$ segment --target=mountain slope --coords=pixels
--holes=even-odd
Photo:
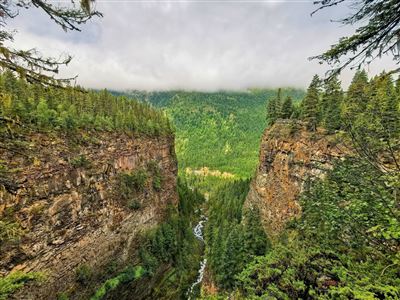
[[[193,92],[181,91],[151,92],[147,93],[135,91],[128,93],[131,97],[149,102],[156,107],[165,109],[167,113],[171,118],[176,129],[176,150],[178,158],[180,171],[184,172],[186,168],[197,169],[207,167],[212,170],[231,173],[238,177],[247,177],[251,176],[257,164],[260,138],[266,125],[266,102],[277,93],[272,89],[258,90],[254,89],[242,92]],[[290,95],[296,100],[301,99],[305,93],[301,90],[293,89],[283,89],[283,96]]]

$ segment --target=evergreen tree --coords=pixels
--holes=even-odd
[[[283,102],[281,112],[281,118],[286,119],[292,118],[291,117],[294,111],[293,102],[291,97],[289,96],[287,96]]]
[[[306,95],[302,103],[302,109],[301,116],[303,120],[307,123],[307,128],[312,131],[315,131],[318,124],[319,109],[320,95],[320,86],[321,82],[318,75],[314,75],[311,83],[307,90]]]
[[[244,263],[244,251],[243,236],[240,225],[236,225],[231,229],[227,239],[226,244],[225,251],[223,257],[223,270],[222,274],[224,274],[223,279],[221,282],[222,286],[229,289],[234,287],[235,280],[235,276],[239,274],[242,271]]]
[[[261,224],[260,216],[258,211],[254,209],[250,209],[245,213],[244,234],[244,242],[245,252],[247,257],[246,260],[249,261],[252,256],[259,256],[264,255],[269,247],[269,241],[265,232]]]
[[[337,77],[338,76],[332,76],[325,84],[325,90],[322,98],[321,105],[321,109],[322,121],[324,126],[329,132],[333,132],[341,128],[341,112],[340,108],[343,101],[343,92],[341,89],[341,84]]]
[[[281,90],[279,87],[277,94],[277,96],[269,100],[267,104],[267,120],[269,124],[270,125],[274,124],[279,117],[281,117],[281,108],[282,104],[281,97]]]
[[[378,80],[377,100],[381,102],[380,109],[381,123],[384,131],[383,136],[386,140],[393,140],[393,138],[397,138],[400,128],[400,123],[399,116],[400,114],[398,104],[398,97],[397,97],[391,76],[385,74],[381,74],[379,82]]]
[[[358,114],[364,111],[367,105],[368,101],[368,95],[367,91],[368,83],[368,77],[366,72],[364,70],[356,72],[348,89],[347,94],[344,100],[342,108],[344,118],[346,123],[350,123],[353,118]]]

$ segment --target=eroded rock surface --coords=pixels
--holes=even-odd
[[[12,182],[18,189],[13,189],[3,186],[0,190],[0,220],[11,219],[23,228],[24,232],[20,241],[1,246],[0,261],[0,274],[5,275],[15,270],[44,272],[46,276],[45,283],[29,285],[13,296],[17,299],[56,299],[58,293],[76,288],[76,268],[85,263],[92,269],[94,274],[99,273],[109,262],[134,263],[139,240],[138,233],[160,223],[163,219],[168,205],[177,203],[176,183],[177,169],[173,137],[138,137],[114,133],[80,133],[73,138],[56,134],[32,133],[18,137],[20,148],[15,147],[15,138],[1,141],[0,156],[8,171],[5,182]],[[158,165],[161,176],[161,188],[154,188],[150,173],[143,188],[135,194],[136,208],[130,207],[123,201],[117,187],[119,174],[147,168],[150,163]]]
[[[301,209],[299,202],[299,195],[303,191],[306,181],[318,178],[322,178],[333,165],[335,159],[339,159],[349,153],[348,149],[339,142],[337,136],[329,135],[322,131],[312,132],[307,131],[304,124],[300,122],[280,120],[271,127],[266,129],[262,137],[260,151],[258,168],[251,184],[250,190],[245,202],[245,208],[254,207],[258,208],[263,225],[268,235],[273,238],[282,231],[288,221],[300,215]]]

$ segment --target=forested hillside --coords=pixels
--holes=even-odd
[[[217,299],[231,297],[241,299],[400,299],[400,218],[398,192],[399,187],[400,93],[400,81],[385,73],[370,79],[364,71],[357,71],[346,94],[342,91],[341,84],[336,76],[324,82],[315,75],[300,106],[299,120],[275,120],[264,138],[265,148],[260,158],[260,166],[244,205],[243,191],[246,187],[246,182],[236,182],[226,186],[210,198],[210,220],[207,228],[209,268],[210,275],[219,292],[209,286],[204,286],[203,295],[205,299]],[[284,180],[301,181],[304,189],[287,204],[287,198],[296,193],[295,185]],[[267,112],[273,116],[282,109],[282,102],[275,101],[275,106]],[[257,231],[262,222],[269,237],[263,238],[263,230]],[[252,235],[245,227],[250,221],[251,225]],[[250,248],[247,240],[250,235],[251,239]],[[277,221],[284,227],[275,226]],[[288,223],[287,214],[292,216]],[[253,217],[245,216],[251,212]]]
[[[1,122],[11,125],[21,123],[26,127],[35,127],[44,130],[49,129],[67,132],[81,129],[90,130],[116,131],[150,135],[167,135],[172,133],[168,119],[163,113],[152,108],[148,104],[130,100],[125,97],[116,97],[106,91],[92,92],[77,88],[66,87],[62,89],[45,87],[39,84],[29,84],[25,79],[18,79],[10,71],[0,74],[0,110]],[[4,127],[11,131],[11,126]]]
[[[266,117],[266,107],[268,100],[275,96],[277,90],[269,89],[254,89],[243,92],[190,92],[180,91],[158,92],[144,92],[134,91],[127,94],[133,98],[147,101],[156,107],[165,109],[167,113],[171,118],[176,130],[176,150],[179,164],[180,172],[184,172],[186,168],[197,169],[206,167],[212,170],[217,170],[230,173],[237,177],[250,177],[256,168],[260,138],[267,122]],[[282,97],[291,96],[296,104],[304,95],[303,89],[282,89]]]

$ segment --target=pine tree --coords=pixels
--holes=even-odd
[[[281,118],[287,119],[291,118],[292,115],[294,111],[293,102],[291,97],[289,96],[287,96],[284,101],[282,105],[281,114]]]
[[[368,85],[368,77],[366,72],[363,70],[356,72],[348,89],[347,96],[344,100],[342,107],[342,114],[345,122],[350,123],[356,116],[358,114],[365,111],[368,101],[368,95],[367,91]]]
[[[281,90],[279,87],[277,94],[277,96],[269,100],[267,104],[267,120],[269,124],[270,125],[274,124],[281,114]]]
[[[384,132],[384,139],[392,139],[398,136],[400,128],[400,123],[399,116],[400,114],[398,104],[398,100],[391,76],[385,75],[387,74],[382,74],[378,83],[377,96],[381,103],[380,112],[381,110],[381,122]]]
[[[341,110],[340,108],[343,101],[343,92],[341,89],[341,84],[337,77],[338,76],[332,76],[325,84],[325,91],[324,91],[321,103],[321,109],[322,121],[325,128],[330,132],[340,129],[342,124],[341,119]]]
[[[314,75],[311,83],[307,90],[306,95],[302,103],[302,111],[301,116],[303,120],[307,123],[308,130],[315,131],[318,124],[319,109],[320,93],[320,85],[321,83],[318,75]]]
[[[260,216],[258,211],[254,209],[246,211],[245,216],[244,240],[245,253],[248,258],[255,256],[259,256],[265,254],[269,246],[269,242],[264,230],[261,224]]]

